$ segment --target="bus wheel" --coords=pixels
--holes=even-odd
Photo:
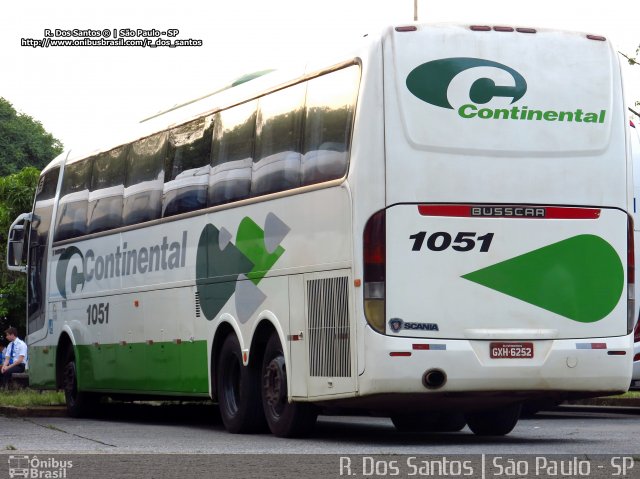
[[[226,338],[220,351],[216,369],[220,414],[226,430],[232,433],[248,433],[259,432],[265,429],[265,423],[260,401],[259,372],[257,366],[243,366],[239,341],[233,333]]]
[[[486,410],[466,414],[466,419],[469,427],[476,435],[485,436],[500,436],[505,435],[511,432],[517,423],[520,416],[521,408],[521,404],[515,404],[508,406],[496,409]]]
[[[314,405],[307,403],[288,403],[287,378],[285,360],[281,344],[278,335],[273,333],[266,346],[262,369],[262,400],[264,411],[268,426],[273,434],[280,437],[298,437],[308,435],[314,428],[318,414],[317,409]]]
[[[63,371],[63,384],[65,397],[65,401],[68,415],[72,417],[84,417],[91,413],[95,404],[95,397],[89,393],[78,391],[77,382],[77,370],[74,356],[70,355],[65,364]]]
[[[541,411],[550,410],[555,408],[563,402],[561,400],[551,399],[541,399],[539,400],[533,400],[525,401],[522,406],[521,417],[532,417]]]
[[[464,415],[457,413],[441,413],[427,414],[413,414],[392,416],[391,420],[397,430],[401,432],[459,432],[465,427],[466,423]]]

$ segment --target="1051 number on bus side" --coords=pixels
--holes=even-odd
[[[426,242],[426,246],[429,250],[437,252],[447,250],[450,246],[454,251],[465,252],[472,251],[479,245],[479,252],[488,252],[495,233],[489,233],[476,237],[478,233],[472,232],[458,232],[454,239],[451,234],[447,232],[435,232],[428,236],[425,230],[409,236],[409,239],[413,241],[412,251],[421,251]]]
[[[87,313],[87,317],[88,325],[104,324],[108,324],[109,316],[109,303],[99,303],[95,304],[89,305],[86,311]]]

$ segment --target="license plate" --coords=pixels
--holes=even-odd
[[[533,343],[529,342],[490,342],[490,358],[494,359],[498,359],[507,358],[505,359],[523,358],[528,359],[533,357]]]

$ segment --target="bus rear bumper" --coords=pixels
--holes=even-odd
[[[360,375],[359,388],[360,396],[383,394],[446,393],[467,393],[471,399],[473,393],[500,392],[520,393],[530,392],[532,396],[546,391],[575,393],[570,396],[582,396],[610,394],[626,391],[630,383],[632,371],[633,341],[632,335],[618,337],[579,339],[512,341],[520,343],[524,342],[533,344],[533,358],[490,358],[490,340],[439,340],[391,337],[378,334],[366,327],[365,371]],[[436,387],[425,386],[425,375],[430,371],[437,371],[445,375],[442,384]]]

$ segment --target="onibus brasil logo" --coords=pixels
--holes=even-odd
[[[257,287],[285,251],[281,243],[291,229],[273,213],[267,213],[262,227],[249,217],[244,217],[238,225],[234,243],[232,233],[225,228],[207,224],[201,231],[196,250],[195,261],[196,284],[201,309],[206,319],[213,320],[235,293],[236,315],[242,324],[247,321],[264,301],[267,296]],[[148,275],[184,269],[187,265],[188,231],[184,230],[175,237],[163,236],[161,240],[141,246],[131,246],[127,241],[107,252],[90,249],[82,250],[74,245],[62,250],[56,268],[56,284],[62,298],[67,299],[67,295],[81,293],[89,283],[97,283],[109,288],[109,280],[123,280],[134,275]],[[166,282],[167,276],[155,276]],[[180,274],[176,271],[171,277],[178,278]]]
[[[483,108],[478,106],[486,104],[497,97],[509,98],[511,106],[523,97],[527,91],[527,82],[521,74],[509,66],[490,60],[466,57],[456,57],[436,60],[421,64],[410,72],[405,82],[410,92],[422,101],[438,107],[455,110],[448,98],[449,87],[453,80],[462,73],[473,68],[488,67],[505,72],[512,78],[512,85],[498,85],[492,78],[480,77],[473,82],[468,92],[471,103],[466,103],[456,109],[458,114],[463,119],[481,119],[537,121],[591,123],[604,123],[606,114],[604,109],[597,112],[589,112],[579,108],[571,111],[545,110],[515,105],[509,108]]]

